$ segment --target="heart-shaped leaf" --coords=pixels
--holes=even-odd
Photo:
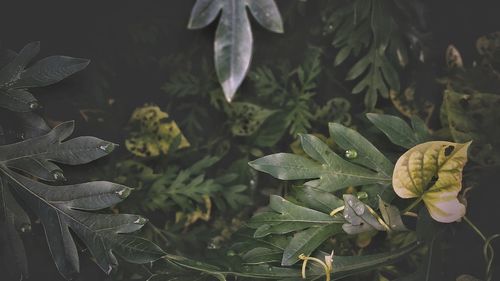
[[[393,179],[393,188],[397,195],[403,198],[418,198],[418,200],[423,200],[428,209],[431,216],[437,221],[447,223],[453,222],[459,219],[465,215],[465,206],[457,200],[458,194],[462,188],[462,171],[467,161],[467,153],[470,143],[456,143],[441,141],[433,141],[417,145],[409,150],[400,157],[397,162],[394,170]]]

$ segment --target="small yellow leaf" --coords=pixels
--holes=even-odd
[[[465,206],[457,200],[458,194],[462,188],[462,172],[467,160],[467,152],[470,142],[464,144],[441,141],[433,141],[417,145],[409,150],[400,157],[396,163],[393,175],[393,188],[397,195],[402,198],[418,198],[423,200],[428,209],[431,216],[437,221],[447,223],[453,222],[459,219],[465,215]]]
[[[176,148],[184,148],[189,147],[189,143],[182,133],[175,121],[167,121],[168,113],[164,112],[157,106],[149,105],[137,109],[133,112],[130,123],[139,125],[138,130],[133,132],[125,142],[126,148],[135,155],[141,157],[152,157],[159,156],[160,154],[167,155],[172,144],[180,137],[180,142]]]

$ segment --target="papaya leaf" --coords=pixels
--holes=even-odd
[[[140,237],[124,235],[140,229],[148,220],[136,215],[120,214],[102,214],[90,212],[110,207],[120,202],[130,194],[131,188],[105,181],[98,181],[72,185],[52,186],[35,180],[26,176],[27,175],[46,181],[60,181],[65,179],[62,170],[54,162],[71,165],[77,165],[87,163],[107,155],[114,149],[115,144],[92,137],[79,137],[67,140],[74,130],[74,122],[67,122],[59,125],[46,134],[16,143],[0,146],[1,209],[2,223],[21,231],[28,229],[30,225],[29,219],[16,201],[20,200],[29,207],[40,220],[44,228],[49,248],[58,270],[65,278],[70,279],[79,272],[79,260],[77,248],[70,230],[78,236],[87,247],[101,269],[109,274],[114,266],[118,264],[115,254],[119,255],[129,262],[138,263],[146,263],[160,258],[164,253],[160,248],[151,242]],[[17,257],[22,261],[22,256]],[[17,243],[15,237],[13,243]]]
[[[64,56],[50,56],[39,61],[27,68],[28,64],[38,53],[40,49],[40,42],[33,42],[28,44],[17,54],[9,51],[9,55],[5,57],[4,65],[0,70],[0,106],[15,112],[28,112],[38,108],[38,103],[35,97],[31,93],[27,91],[27,88],[48,86],[56,83],[73,74],[82,70],[89,64],[89,60]]]
[[[249,163],[254,169],[267,173],[279,179],[286,180],[311,179],[318,179],[307,183],[307,185],[315,187],[324,191],[332,192],[350,186],[357,186],[375,183],[390,183],[390,176],[375,172],[369,169],[351,162],[341,157],[334,152],[323,142],[318,138],[313,135],[304,134],[300,136],[303,150],[314,160],[301,156],[287,153],[280,153],[266,156],[253,161]]]
[[[279,33],[283,33],[283,26],[282,19],[274,0],[198,0],[192,10],[188,27],[191,29],[199,29],[205,27],[215,20],[219,13],[221,14],[215,37],[214,47],[215,51],[215,63],[217,75],[220,83],[224,91],[226,99],[230,102],[234,97],[235,93],[243,81],[248,71],[252,55],[253,41],[253,37],[249,20],[246,9],[247,6],[251,13],[260,25],[271,31]]]
[[[464,144],[441,141],[432,141],[415,146],[402,155],[398,160],[396,164],[393,176],[393,188],[397,195],[402,198],[417,198],[417,200],[423,200],[432,218],[439,222],[448,223],[454,222],[465,215],[465,207],[457,198],[458,194],[461,190],[462,186],[462,171],[467,161],[467,151],[470,145],[470,142]]]

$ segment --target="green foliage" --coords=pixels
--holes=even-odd
[[[216,33],[214,45],[215,61],[216,70],[219,82],[222,86],[226,99],[230,102],[233,98],[237,90],[243,81],[249,68],[252,54],[253,44],[253,38],[250,24],[246,9],[247,7],[258,22],[265,28],[271,31],[279,33],[283,33],[283,25],[281,17],[274,0],[246,0],[242,1],[230,0],[198,0],[193,8],[188,28],[197,29],[205,27],[215,20],[215,19],[220,12],[221,16]]]
[[[48,86],[58,82],[73,74],[82,70],[89,64],[89,60],[69,57],[65,56],[51,56],[41,60],[28,67],[27,67],[30,62],[38,53],[40,49],[40,42],[33,42],[26,45],[18,54],[9,50],[3,50],[2,58],[0,61],[0,106],[9,110],[19,112],[27,112],[38,108],[38,103],[34,96],[28,92],[28,88]]]
[[[350,68],[346,76],[346,80],[355,80],[356,84],[352,90],[354,94],[365,92],[365,107],[370,111],[374,109],[379,94],[388,99],[390,90],[399,91],[400,87],[400,78],[398,72],[399,65],[406,65],[408,58],[408,45],[405,41],[404,33],[401,29],[402,24],[412,20],[407,18],[402,22],[403,15],[412,14],[403,8],[402,4],[392,0],[385,0],[381,1],[375,0],[366,1],[362,0],[356,1],[336,1],[325,22],[328,33],[334,33],[333,45],[339,50],[335,58],[335,65],[339,65],[345,62],[351,56],[358,60]]]
[[[165,212],[170,211],[175,207],[185,212],[192,212],[204,203],[204,197],[210,197],[222,211],[228,206],[235,209],[248,204],[250,199],[244,193],[248,186],[234,183],[237,177],[237,174],[227,173],[219,177],[207,178],[207,171],[217,163],[220,159],[217,157],[211,157],[207,156],[194,163],[186,169],[182,169],[178,166],[173,164],[169,165],[165,169],[158,171],[153,171],[153,169],[141,163],[130,160],[119,164],[120,174],[133,173],[137,175],[134,179],[127,178],[117,179],[139,187],[136,198],[141,198],[139,202],[134,200],[128,208],[134,208],[133,206],[139,206],[142,211],[154,211],[161,210]],[[140,174],[136,173],[141,170]]]
[[[132,263],[148,263],[161,257],[165,254],[158,246],[143,238],[126,234],[137,231],[143,227],[147,220],[138,215],[118,214],[103,214],[92,212],[110,207],[124,200],[130,193],[131,189],[121,185],[103,181],[57,186],[49,185],[39,181],[58,182],[65,180],[62,169],[56,164],[75,165],[85,164],[107,155],[114,149],[115,144],[93,137],[82,137],[66,140],[74,131],[74,122],[65,122],[49,130],[43,119],[24,114],[25,121],[31,137],[23,141],[0,146],[0,222],[7,235],[2,235],[2,255],[11,252],[16,253],[14,259],[10,260],[14,274],[21,278],[28,275],[27,260],[23,245],[18,233],[31,231],[31,219],[24,210],[26,206],[37,216],[44,228],[48,246],[58,270],[67,279],[72,279],[79,271],[79,257],[77,247],[70,230],[85,244],[101,269],[109,274],[118,261],[115,254]],[[57,56],[44,59],[25,70],[25,66],[38,53],[39,43],[30,43],[18,55],[12,52],[7,53],[11,55],[0,73],[2,84],[2,106],[10,110],[21,111],[33,110],[37,100],[23,88],[50,85],[82,69],[89,63],[85,60]]]

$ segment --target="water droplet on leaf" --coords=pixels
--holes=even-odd
[[[144,225],[147,221],[148,220],[142,217],[140,217],[134,221],[135,224],[139,224]]]
[[[55,171],[52,173],[53,179],[57,181],[62,181],[67,179],[65,178],[63,173],[60,171]]]
[[[38,108],[39,106],[40,105],[36,102],[30,102],[28,105],[29,109],[34,110]]]
[[[99,146],[99,150],[100,149],[106,152],[107,153],[109,153],[113,151],[114,149],[114,144],[110,143],[104,143]]]
[[[24,233],[31,232],[31,224],[30,224],[24,223],[26,224],[22,224],[20,228],[20,231]]]
[[[349,149],[345,151],[345,157],[349,159],[353,159],[357,158],[358,154],[356,150],[352,149]]]
[[[119,197],[123,199],[127,198],[130,194],[131,193],[131,189],[126,187],[127,188],[124,188],[116,192],[116,193]]]

